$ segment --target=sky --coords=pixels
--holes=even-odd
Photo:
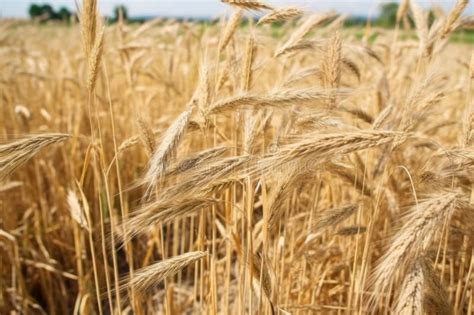
[[[113,9],[116,5],[123,4],[128,8],[129,16],[199,17],[217,17],[227,11],[229,7],[218,0],[99,0],[99,8],[102,15],[112,15]],[[377,9],[381,3],[389,1],[387,0],[276,0],[266,0],[264,3],[277,6],[296,5],[311,10],[324,11],[333,9],[341,13],[346,13],[356,16],[375,16],[377,13]],[[25,0],[0,0],[0,17],[4,18],[9,17],[23,18],[28,16],[28,9],[31,3],[49,3],[56,9],[63,6],[75,12],[75,0],[39,0],[35,1]],[[418,2],[424,6],[429,6],[434,3],[448,10],[457,0],[418,0]],[[474,14],[474,1],[471,1],[465,12],[469,14]]]

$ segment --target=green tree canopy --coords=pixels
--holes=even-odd
[[[72,14],[68,9],[64,7],[60,8],[58,12],[55,11],[51,5],[47,4],[31,4],[28,11],[31,19],[36,20],[43,21],[41,22],[52,20],[56,20],[69,21]]]
[[[381,5],[381,8],[379,17],[378,22],[381,26],[388,27],[394,26],[396,22],[396,16],[399,5],[398,3],[392,2],[388,2],[390,3],[385,3]]]
[[[61,19],[63,21],[69,21],[72,15],[72,14],[67,8],[63,7],[61,7],[58,12],[57,14],[60,20]]]
[[[128,9],[123,5],[119,5],[114,8],[114,20],[117,21],[118,21],[120,16],[122,16],[123,20],[127,20],[128,18]]]
[[[35,4],[31,4],[33,5],[30,5],[29,11],[28,11],[31,18],[33,19],[38,17],[41,16],[42,12],[42,6]]]

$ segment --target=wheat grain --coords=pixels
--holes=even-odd
[[[423,306],[425,278],[422,267],[419,263],[415,263],[411,269],[406,275],[401,288],[400,295],[398,298],[397,303],[395,309],[395,313],[398,314],[408,315],[423,314]]]
[[[288,20],[299,16],[303,14],[303,11],[297,7],[294,7],[290,6],[292,7],[288,7],[277,9],[265,15],[260,18],[257,24],[265,24]]]
[[[407,14],[409,5],[409,0],[402,0],[397,10],[396,17],[397,25],[401,21],[403,17]]]
[[[148,192],[152,191],[156,186],[161,177],[163,176],[168,162],[180,141],[184,133],[193,109],[194,102],[191,102],[185,111],[180,114],[163,135],[161,143],[155,151],[150,160],[147,172],[144,176],[142,182],[148,185]]]
[[[468,0],[458,0],[453,8],[449,13],[441,30],[440,33],[441,38],[445,37],[446,36],[453,30],[453,26],[459,18],[469,2]]]
[[[18,168],[33,157],[42,149],[50,145],[59,143],[68,139],[72,136],[68,134],[53,133],[51,134],[42,134],[30,136],[23,139],[12,142],[12,143],[0,145],[0,181],[4,180]]]
[[[319,14],[320,13],[314,14],[307,18],[305,22],[295,31],[293,32],[291,36],[286,43],[276,50],[275,55],[277,57],[282,55],[293,48],[294,46],[299,44],[308,33],[314,28],[319,25],[320,25],[336,15],[330,11],[329,13]]]
[[[258,1],[246,0],[220,0],[223,2],[228,4],[246,9],[253,10],[260,10],[264,9],[268,10],[272,10],[272,7],[269,6],[263,3]]]
[[[331,99],[332,95],[345,96],[349,94],[349,90],[345,89],[331,90],[326,90],[311,88],[305,89],[294,89],[284,90],[271,94],[263,96],[260,96],[249,93],[235,96],[222,100],[216,102],[209,107],[206,114],[209,115],[222,113],[243,108],[248,108],[253,109],[267,107],[281,108],[297,104],[300,105],[311,104],[315,102]]]
[[[131,278],[127,277],[121,280],[122,285],[118,288],[121,292],[130,286],[132,286],[141,293],[145,293],[160,284],[160,282],[172,276],[191,264],[207,256],[206,252],[197,251],[195,252],[190,252],[161,261],[149,266],[136,270]]]
[[[222,52],[226,47],[229,43],[237,29],[241,20],[241,18],[243,13],[244,12],[240,9],[234,12],[230,18],[224,30],[221,38],[219,42],[219,51]]]
[[[359,205],[352,204],[346,205],[339,207],[326,210],[317,218],[314,224],[314,229],[318,230],[318,232],[326,228],[331,227],[338,224],[342,222],[348,218],[357,211]]]
[[[80,12],[81,33],[82,37],[83,45],[85,49],[86,56],[89,57],[96,42],[97,18],[97,0],[83,0],[83,5]]]
[[[307,134],[297,142],[280,147],[278,152],[269,154],[259,161],[257,168],[260,172],[266,172],[272,169],[277,169],[281,167],[287,167],[290,165],[294,165],[302,170],[310,170],[315,168],[320,163],[337,155],[347,154],[348,153],[377,146],[391,142],[397,134],[392,132],[385,132],[379,131],[369,132],[366,131],[362,132],[354,132],[330,134],[324,134],[322,135],[317,132],[311,134]]]
[[[87,219],[81,206],[78,199],[77,195],[71,190],[69,190],[68,193],[67,197],[67,201],[70,213],[72,218],[82,227],[88,230],[89,230],[89,225],[87,221]]]
[[[396,271],[406,267],[421,251],[426,250],[433,240],[438,231],[436,228],[442,226],[445,221],[449,219],[452,213],[456,195],[449,193],[439,197],[427,199],[411,209],[410,213],[407,215],[405,224],[393,239],[385,255],[381,258],[373,275],[374,283],[374,287],[376,294],[376,298],[387,289],[393,279]]]

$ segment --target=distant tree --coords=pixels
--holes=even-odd
[[[35,19],[39,18],[42,14],[43,13],[42,6],[35,4],[31,4],[28,11],[31,19]]]
[[[124,21],[128,19],[128,8],[123,5],[119,5],[114,8],[114,20],[117,21],[118,21],[120,17],[122,17]]]
[[[65,22],[69,22],[72,14],[66,7],[62,7],[56,12],[51,5],[47,4],[31,4],[28,11],[31,19],[36,20],[43,22],[51,20],[60,20]]]
[[[399,4],[394,2],[390,2],[381,5],[380,14],[378,20],[378,24],[385,27],[390,27],[395,25],[396,21],[396,16]]]
[[[68,22],[70,21],[72,14],[67,8],[63,7],[61,7],[57,13],[58,18],[63,21]]]
[[[54,19],[56,18],[56,14],[54,10],[51,5],[47,4],[45,4],[41,6],[42,13],[41,17],[43,18],[41,19],[48,20]]]

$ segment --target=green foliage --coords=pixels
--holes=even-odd
[[[42,15],[43,12],[42,7],[42,6],[35,4],[31,4],[29,10],[29,14],[32,19],[36,18]]]
[[[59,19],[63,21],[69,21],[72,15],[72,14],[67,8],[63,7],[61,7],[58,12]]]
[[[62,7],[56,12],[51,5],[47,4],[31,4],[28,11],[31,19],[40,21],[44,22],[52,20],[69,21],[72,15],[72,14],[66,7]]]
[[[392,27],[395,25],[396,21],[396,16],[399,5],[398,3],[392,2],[388,2],[390,3],[385,3],[381,5],[380,15],[379,16],[378,21],[377,21],[380,26],[387,27]]]
[[[120,14],[125,22],[128,18],[128,8],[123,5],[119,5],[114,8],[114,21],[118,21],[120,16]]]
[[[462,31],[455,32],[451,35],[450,40],[452,42],[456,42],[470,44],[474,44],[474,30],[464,30]]]

